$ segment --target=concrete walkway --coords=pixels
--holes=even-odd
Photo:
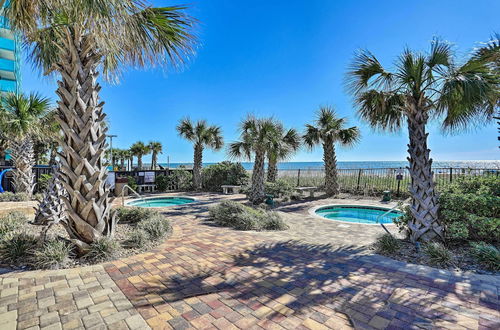
[[[283,232],[244,232],[213,226],[207,219],[206,206],[228,197],[217,195],[196,195],[200,203],[161,210],[173,222],[174,234],[163,244],[153,251],[102,265],[70,270],[28,272],[0,275],[0,329],[52,329],[144,329],[150,327],[156,329],[280,329],[407,328],[500,329],[499,300],[500,277],[467,275],[407,264],[369,253],[360,246],[375,238],[380,229],[375,226],[347,225],[313,217],[307,211],[315,204],[348,203],[333,200],[307,202],[281,208],[292,228]],[[370,201],[356,201],[360,203],[374,203]]]

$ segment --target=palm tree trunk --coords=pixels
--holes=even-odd
[[[337,173],[337,165],[336,160],[335,147],[333,142],[328,141],[323,144],[323,158],[325,166],[325,189],[327,196],[336,196],[339,192],[339,187]]]
[[[137,166],[139,170],[141,170],[143,166],[142,159],[142,155],[139,155],[137,156],[138,160],[138,166]]]
[[[278,171],[277,164],[277,160],[272,157],[268,157],[268,161],[267,180],[269,182],[275,182],[277,178]]]
[[[56,166],[57,147],[57,145],[56,143],[52,143],[51,146],[49,160],[49,166],[53,167]]]
[[[115,216],[111,212],[111,202],[109,196],[110,191],[106,183],[108,172],[104,162],[104,153],[106,149],[106,134],[107,128],[104,124],[105,115],[102,110],[104,103],[99,101],[99,95],[100,87],[96,80],[98,75],[96,69],[102,57],[93,51],[93,42],[90,38],[81,36],[79,28],[66,29],[67,38],[63,42],[67,52],[61,62],[55,67],[61,75],[57,91],[59,97],[58,106],[58,118],[63,134],[59,143],[62,150],[59,155],[61,166],[61,181],[69,196],[61,198],[65,201],[67,212],[67,224],[66,229],[70,237],[82,253],[88,250],[89,245],[101,237],[113,235],[116,223]]]
[[[201,176],[203,147],[200,144],[196,144],[194,148],[194,155],[193,176],[193,188],[196,190],[201,190],[202,186],[202,180]]]
[[[67,226],[65,211],[65,205],[62,197],[67,198],[67,194],[63,186],[60,181],[59,176],[60,176],[59,171],[56,167],[53,167],[53,174],[48,183],[47,189],[44,191],[42,200],[37,207],[35,216],[34,223],[41,225],[47,226],[46,230],[43,231],[44,236],[49,227],[60,222]]]
[[[151,166],[151,170],[155,170],[156,166],[156,160],[157,156],[155,152],[152,153]]]
[[[133,169],[133,157],[130,157],[129,160],[129,171],[132,171]]]
[[[251,181],[251,186],[249,196],[249,200],[254,204],[258,204],[262,203],[265,199],[265,188],[264,184],[265,168],[264,169],[265,152],[261,151],[256,151],[255,156],[254,164]]]
[[[18,140],[10,142],[11,155],[15,169],[13,171],[13,176],[14,186],[16,193],[24,193],[31,198],[34,188],[35,183],[34,180],[35,176],[33,172],[33,167],[35,163],[34,158],[34,147],[32,139],[27,137]]]
[[[125,158],[120,158],[120,169],[123,170],[125,169]]]
[[[439,223],[438,214],[438,204],[433,177],[432,164],[432,160],[429,155],[430,151],[427,146],[427,140],[426,125],[428,118],[428,114],[424,111],[417,109],[408,115],[408,129],[410,142],[408,146],[409,155],[408,160],[410,165],[409,169],[411,180],[409,190],[412,197],[412,202],[410,209],[412,215],[412,219],[408,225],[410,230],[410,238],[412,242],[416,242],[420,240],[427,241],[433,240],[437,238],[443,238],[443,226]]]

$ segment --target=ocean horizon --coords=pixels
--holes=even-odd
[[[500,169],[500,160],[463,160],[461,161],[433,161],[433,168],[470,168],[493,169]],[[339,161],[336,166],[340,169],[361,169],[384,168],[405,168],[410,164],[406,161]],[[280,162],[278,165],[278,169],[283,170],[295,170],[302,169],[306,170],[321,169],[325,166],[323,162]],[[182,166],[188,167],[192,167],[193,163],[186,162],[184,163],[158,163],[163,167],[178,168]],[[251,170],[253,166],[253,162],[241,162],[242,166],[247,170]],[[202,164],[204,167],[217,163],[207,162]]]

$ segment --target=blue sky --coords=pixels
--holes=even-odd
[[[310,122],[320,105],[333,105],[341,116],[350,117],[350,123],[361,128],[362,140],[355,148],[338,151],[338,160],[406,160],[407,134],[404,130],[398,134],[376,133],[357,118],[350,98],[343,84],[347,68],[355,51],[362,47],[373,52],[385,66],[390,66],[395,58],[407,46],[416,50],[427,50],[432,36],[439,36],[455,44],[458,56],[466,55],[481,41],[486,41],[492,32],[500,30],[498,15],[500,4],[499,0],[478,0],[473,2],[464,0],[376,1],[291,0],[285,1],[199,0],[190,2],[189,14],[201,21],[195,30],[201,42],[196,55],[181,72],[169,72],[159,69],[140,71],[130,69],[122,77],[119,85],[103,84],[101,95],[111,128],[110,132],[118,135],[113,146],[126,148],[136,141],[158,140],[165,146],[159,162],[165,162],[168,154],[171,162],[189,162],[192,158],[192,146],[178,137],[175,128],[178,120],[187,115],[194,119],[206,119],[211,123],[222,126],[226,143],[238,138],[237,129],[238,122],[250,112],[258,116],[274,116],[282,120],[286,126],[302,130],[305,123]],[[437,124],[429,125],[431,156],[437,160],[498,160],[500,155],[495,123],[482,128],[457,135],[442,135]],[[23,66],[23,90],[38,91],[55,99],[55,81],[40,76],[27,62]],[[301,150],[292,161],[321,161],[322,150],[318,148],[312,152]],[[215,153],[206,151],[204,160],[209,162],[226,159],[225,151]],[[154,5],[172,5],[180,2],[155,0]]]

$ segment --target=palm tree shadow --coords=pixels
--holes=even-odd
[[[248,314],[264,306],[272,307],[263,317],[273,320],[282,319],[289,315],[312,315],[318,317],[330,317],[332,312],[347,315],[354,326],[365,327],[375,315],[388,319],[398,317],[399,321],[426,327],[432,325],[434,320],[441,319],[450,320],[450,315],[436,303],[443,299],[442,291],[429,292],[429,287],[424,287],[417,281],[402,282],[403,276],[395,272],[384,271],[384,267],[364,262],[363,248],[351,246],[334,248],[330,245],[311,244],[297,241],[288,241],[269,244],[261,244],[240,253],[228,261],[211,268],[182,266],[186,272],[171,276],[163,276],[159,283],[143,287],[138,291],[138,297],[153,293],[161,296],[163,301],[153,305],[142,299],[138,306],[155,306],[159,304],[174,304],[188,298],[219,294],[221,297],[238,301],[237,306],[232,308]]]

